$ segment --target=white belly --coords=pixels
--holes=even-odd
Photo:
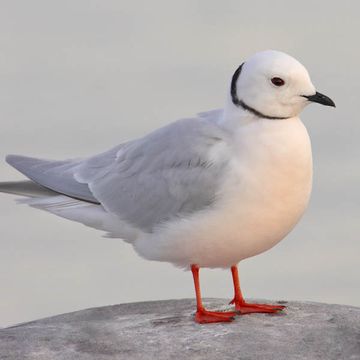
[[[258,254],[267,250],[283,239],[298,221],[306,208],[311,190],[312,176],[312,167],[311,148],[307,131],[299,119],[296,118],[284,121],[259,121],[240,129],[239,133],[235,135],[228,169],[224,176],[225,181],[215,206],[208,210],[197,213],[188,219],[177,220],[162,230],[145,239],[140,239],[134,244],[138,252],[143,256],[150,259],[171,262],[179,266],[185,267],[194,263],[204,267],[228,267],[244,259]]]

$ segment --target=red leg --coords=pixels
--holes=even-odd
[[[231,269],[233,279],[234,289],[234,299],[229,303],[235,305],[235,309],[241,314],[260,313],[276,313],[284,309],[286,307],[281,305],[257,304],[252,304],[245,301],[241,292],[240,285],[239,276],[237,266],[232,266]]]
[[[201,324],[207,323],[230,322],[234,320],[235,312],[223,312],[209,311],[205,309],[202,303],[199,278],[199,267],[196,265],[191,265],[191,270],[193,275],[196,295],[197,311],[195,315],[195,321]]]

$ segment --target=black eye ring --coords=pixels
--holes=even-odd
[[[280,87],[278,86],[283,86],[285,83],[286,82],[282,79],[278,77],[275,77],[271,79],[271,81],[274,85]]]

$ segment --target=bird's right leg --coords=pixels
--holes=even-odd
[[[193,276],[195,288],[196,296],[197,310],[195,316],[195,321],[200,324],[209,323],[227,322],[231,322],[237,314],[236,312],[221,312],[209,311],[205,309],[202,303],[199,278],[199,266],[192,264],[191,269]]]
[[[233,279],[234,289],[234,297],[230,304],[235,304],[235,310],[241,315],[255,313],[276,313],[281,311],[286,307],[282,305],[258,304],[254,304],[246,302],[243,296],[240,288],[240,284],[238,270],[235,264],[231,269]]]

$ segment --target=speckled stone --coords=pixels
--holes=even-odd
[[[272,359],[276,360],[317,359],[335,360],[342,359],[351,360],[360,359],[360,308],[347,306],[305,302],[288,302],[286,311],[282,314],[275,315],[257,314],[238,316],[233,323],[200,325],[193,322],[194,300],[186,299],[115,305],[84,310],[52,317],[18,325],[0,330],[0,360],[6,360],[56,360],[103,360],[189,359],[204,360],[221,359],[225,360]],[[211,309],[225,309],[225,300],[215,299],[207,299],[204,304]]]

